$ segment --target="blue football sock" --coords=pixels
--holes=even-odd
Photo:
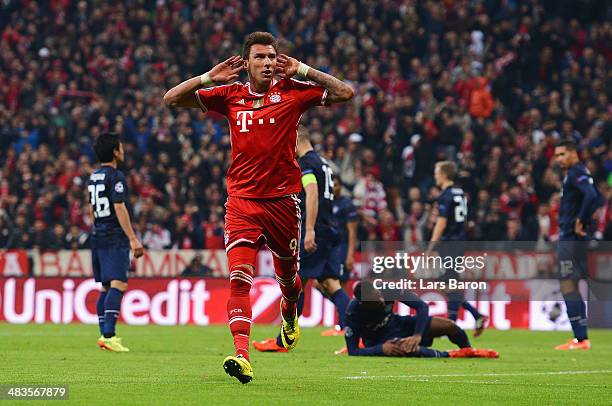
[[[103,335],[103,331],[105,319],[105,300],[107,295],[107,291],[100,291],[99,297],[96,306],[98,318],[100,333],[102,335]]]
[[[299,316],[302,314],[305,300],[305,295],[303,290],[298,297],[297,308],[297,315]]]
[[[464,300],[461,304],[462,307],[466,310],[471,313],[471,314],[476,320],[480,318],[482,316],[475,307],[472,306],[469,302],[465,301]]]
[[[104,337],[109,338],[115,336],[115,328],[117,320],[119,316],[121,301],[123,296],[123,292],[118,289],[114,288],[110,288],[106,296],[105,305],[105,320],[104,324],[103,333]]]
[[[582,341],[588,338],[587,328],[586,307],[584,302],[579,292],[575,291],[563,295],[566,304],[568,317],[570,321],[574,336],[578,341]]]
[[[298,299],[297,306],[297,313],[299,317],[302,313],[304,305],[305,298],[304,296],[304,292],[302,291]],[[278,346],[283,347],[280,331],[276,338],[276,342]]]
[[[412,356],[416,357],[439,358],[445,358],[449,357],[449,353],[446,351],[441,351],[430,348],[429,347],[419,346],[416,352],[411,355]]]
[[[349,297],[344,289],[340,288],[332,295],[330,299],[335,304],[338,314],[340,328],[345,328],[345,312],[347,307],[350,300]]]
[[[447,300],[448,314],[448,318],[453,321],[456,321],[458,317],[460,307],[463,301],[463,295],[458,292],[449,292]]]
[[[459,311],[460,303],[461,302],[455,301],[449,301],[448,304],[448,317],[450,320],[455,322],[457,320]]]
[[[460,328],[457,326],[456,330],[457,330],[454,334],[450,335],[448,335],[449,340],[460,348],[472,347],[471,346],[468,336],[467,335],[464,330]]]

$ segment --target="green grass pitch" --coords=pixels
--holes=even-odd
[[[231,340],[227,326],[203,327],[118,326],[118,331],[132,351],[126,354],[109,353],[96,348],[97,327],[80,325],[11,325],[2,323],[0,327],[0,384],[69,384],[69,400],[58,404],[98,405],[279,404],[379,404],[383,405],[494,404],[608,404],[612,398],[612,330],[594,330],[590,332],[593,350],[583,352],[559,352],[551,348],[569,338],[568,332],[488,331],[480,338],[472,341],[474,346],[495,348],[501,353],[501,359],[408,359],[335,356],[332,352],[343,345],[343,337],[319,337],[320,329],[303,329],[301,343],[294,352],[287,354],[264,354],[253,352],[254,381],[244,386],[226,375],[221,366],[223,358],[233,352]],[[261,339],[274,335],[276,327],[254,326],[252,338]],[[454,348],[447,339],[434,341],[434,348],[444,349]],[[51,401],[39,401],[17,403],[41,405]]]

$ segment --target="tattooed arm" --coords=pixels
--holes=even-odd
[[[326,88],[328,92],[325,103],[326,105],[337,103],[345,102],[353,98],[354,92],[352,88],[347,84],[331,75],[325,73],[308,66],[287,55],[281,54],[277,59],[277,70],[280,76],[284,78],[288,78],[293,76],[298,73]]]

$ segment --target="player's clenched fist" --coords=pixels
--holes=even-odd
[[[315,231],[311,229],[312,230],[306,230],[304,241],[304,248],[308,253],[312,253],[316,250],[317,246],[315,238]]]
[[[352,256],[347,256],[346,260],[344,264],[344,268],[345,272],[352,272],[354,265],[354,257]]]
[[[141,242],[137,239],[133,239],[131,240],[130,241],[130,247],[134,254],[134,258],[138,258],[144,255],[144,248]]]

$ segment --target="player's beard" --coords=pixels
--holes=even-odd
[[[248,72],[250,82],[252,83],[255,89],[254,90],[258,91],[262,89],[257,90],[257,86],[259,83],[264,90],[265,91],[269,88],[271,83],[272,83],[274,76],[274,70],[272,70],[272,73],[269,78],[264,77],[263,70],[262,70],[260,75],[259,76],[260,79],[259,82],[255,80],[255,76],[249,70],[249,74]]]

